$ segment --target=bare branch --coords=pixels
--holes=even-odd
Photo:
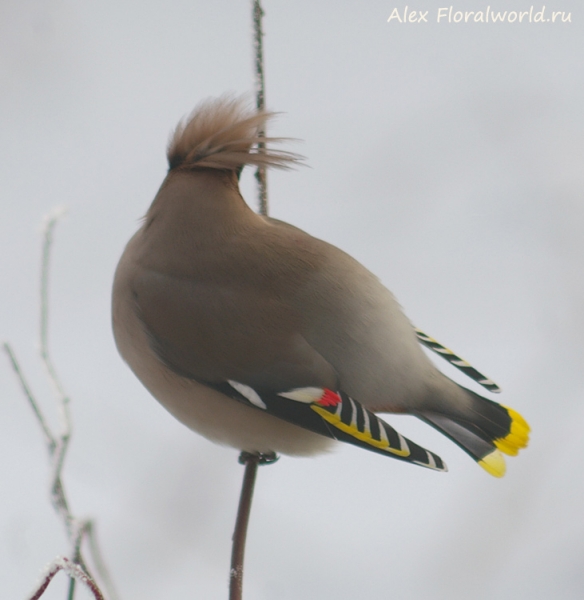
[[[84,570],[81,566],[72,562],[68,559],[64,557],[58,557],[48,565],[39,583],[27,600],[37,600],[41,597],[55,575],[62,570],[73,580],[78,581],[82,584],[92,593],[95,600],[105,600],[104,596],[97,585],[89,575]]]
[[[38,405],[26,380],[14,353],[9,343],[4,343],[3,348],[9,358],[12,367],[25,395],[29,402],[43,432],[48,449],[50,456],[55,452],[56,442]]]
[[[271,464],[279,459],[275,453],[266,454],[256,453],[249,453],[244,451],[240,453],[239,462],[245,465],[245,469],[232,544],[231,566],[229,581],[229,600],[242,600],[243,570],[245,547],[248,526],[258,465],[263,464]],[[254,36],[253,40],[255,55],[254,65],[256,97],[256,105],[258,112],[264,110],[265,104],[265,89],[263,59],[263,42],[262,19],[264,13],[259,0],[252,0],[253,12]],[[259,211],[261,215],[268,216],[268,206],[266,169],[260,166],[256,171],[255,176],[258,183]],[[263,126],[258,132],[258,152],[265,152],[266,148],[265,139],[265,129]]]
[[[58,220],[65,212],[65,208],[56,208],[45,217],[43,229],[43,243],[42,247],[40,293],[40,351],[41,359],[47,371],[49,379],[54,389],[59,405],[62,421],[62,428],[61,437],[67,440],[65,444],[65,452],[71,429],[71,423],[69,411],[69,398],[65,393],[52,362],[48,346],[49,300],[49,282],[50,262],[54,228]]]
[[[62,477],[63,466],[69,444],[72,429],[69,408],[69,398],[66,394],[54,367],[49,350],[48,339],[49,305],[49,271],[54,228],[64,209],[56,209],[45,218],[43,228],[40,292],[40,356],[55,394],[61,418],[61,432],[57,435],[52,432],[24,376],[14,352],[8,342],[3,345],[23,391],[36,416],[44,435],[51,463],[50,496],[52,505],[64,524],[71,547],[70,558],[58,558],[50,564],[40,584],[30,598],[34,600],[40,598],[52,579],[58,571],[64,570],[70,578],[68,598],[73,599],[76,581],[79,581],[89,588],[96,599],[103,600],[103,595],[91,577],[82,556],[81,547],[84,539],[89,538],[90,549],[97,571],[108,590],[111,600],[118,599],[98,548],[94,533],[93,522],[75,518],[70,509],[63,486]]]
[[[93,521],[86,521],[86,538],[88,542],[92,561],[99,579],[103,586],[107,594],[108,600],[119,600],[119,596],[115,587],[104,560],[97,539],[95,528]]]
[[[257,110],[262,111],[265,107],[265,88],[263,58],[263,42],[262,19],[264,13],[259,0],[252,0],[253,8],[254,40],[253,39],[254,51],[254,68],[255,80],[256,102]],[[267,182],[267,175],[265,166],[259,166],[255,174],[258,185],[259,207],[259,213],[267,217],[268,211]],[[259,138],[266,138],[265,127],[262,125],[257,134]],[[258,150],[260,153],[265,152],[266,145],[263,140],[258,143]]]
[[[232,553],[230,575],[230,589],[229,600],[242,600],[243,567],[246,537],[256,476],[259,460],[259,455],[247,454],[242,453],[240,462],[245,462],[245,470],[236,522],[235,528],[232,541]]]
[[[266,465],[275,463],[280,458],[274,453],[251,453],[243,451],[240,455],[239,463],[245,465],[245,469],[235,527],[232,539],[232,551],[229,584],[229,600],[242,600],[243,572],[244,556],[247,532],[258,465]]]

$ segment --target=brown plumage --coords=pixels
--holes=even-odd
[[[436,369],[421,350],[412,327],[390,292],[365,268],[341,250],[283,222],[257,215],[246,205],[238,189],[238,174],[246,164],[286,167],[300,160],[297,155],[277,150],[258,151],[257,129],[273,113],[254,113],[239,99],[224,97],[201,105],[177,128],[167,149],[170,169],[139,230],[128,245],[116,272],[113,299],[114,334],[121,354],[152,394],[183,423],[215,441],[249,451],[309,454],[329,448],[330,440],[254,408],[243,404],[217,390],[231,380],[262,393],[274,394],[304,387],[341,390],[372,411],[414,413],[449,436],[480,462],[498,462],[487,469],[502,474],[497,439],[520,448],[526,441],[527,429],[504,408],[456,385]]]
[[[206,168],[237,170],[247,164],[285,169],[300,161],[302,157],[290,152],[272,149],[260,151],[253,146],[261,141],[267,143],[280,143],[286,138],[259,138],[257,133],[264,123],[277,114],[269,111],[251,112],[241,99],[226,95],[218,99],[208,100],[198,105],[189,116],[178,124],[170,140],[167,153],[170,168],[184,170]]]

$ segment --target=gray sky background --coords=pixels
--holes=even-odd
[[[584,142],[584,6],[575,0],[552,0],[544,10],[571,12],[572,23],[436,23],[438,2],[409,2],[411,10],[429,10],[429,23],[386,22],[393,8],[404,9],[406,3],[264,0],[267,104],[282,113],[269,133],[303,139],[289,148],[305,155],[310,168],[269,175],[270,213],[345,249],[378,275],[395,294],[414,323],[463,356],[504,388],[498,400],[520,411],[533,426],[532,443],[518,458],[509,460],[507,477],[495,481],[443,436],[408,417],[386,417],[398,430],[441,455],[450,467],[449,474],[437,474],[350,447],[316,459],[286,459],[260,470],[250,526],[244,587],[246,600],[405,598],[427,600],[583,598],[584,590],[583,358]],[[110,328],[109,292],[116,262],[165,175],[165,143],[176,121],[207,96],[252,90],[251,3],[233,0],[74,2],[67,0],[3,0],[0,4],[0,295],[0,338],[11,341],[52,423],[57,423],[49,389],[35,354],[38,316],[39,222],[56,204],[70,207],[56,231],[51,284],[51,347],[60,375],[73,401],[74,435],[65,470],[65,483],[74,513],[95,518],[104,551],[122,599],[226,598],[231,536],[242,474],[235,450],[214,446],[177,423],[148,394],[117,355]],[[46,562],[69,551],[62,529],[47,500],[48,465],[40,431],[5,360],[0,363],[0,598],[24,598]],[[490,4],[495,11],[530,10],[530,2],[502,0]],[[44,598],[64,599],[65,578],[59,575]],[[251,172],[243,179],[244,196],[256,206]],[[466,0],[453,9],[486,10],[488,3]],[[447,374],[472,387],[444,363]]]

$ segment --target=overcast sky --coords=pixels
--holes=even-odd
[[[546,2],[544,20],[559,12],[556,21],[532,22],[543,5],[515,0],[491,1],[494,12],[533,12],[520,22],[448,23],[447,13],[438,23],[440,2],[410,1],[410,10],[427,11],[427,22],[387,22],[395,7],[402,18],[406,3],[264,0],[267,105],[282,113],[269,133],[301,139],[289,148],[306,156],[309,168],[269,174],[270,213],[348,251],[382,279],[416,325],[465,357],[504,389],[498,400],[520,411],[533,427],[531,446],[509,462],[505,479],[492,479],[445,437],[409,417],[386,416],[402,433],[441,455],[451,471],[439,474],[347,446],[317,459],[282,458],[275,466],[260,468],[251,519],[244,584],[245,600],[412,598],[417,600],[580,599],[584,596],[584,434],[584,282],[584,6],[576,0]],[[0,338],[11,342],[52,424],[59,422],[36,352],[41,217],[59,204],[70,209],[56,230],[51,280],[51,344],[54,360],[71,399],[75,430],[63,478],[74,513],[95,518],[103,549],[122,599],[226,599],[231,537],[243,471],[235,450],[218,447],[186,429],[153,400],[116,353],[110,326],[110,289],[116,263],[166,173],[165,145],[175,123],[205,97],[252,90],[251,9],[244,0],[140,1],[2,0],[0,7]],[[0,598],[24,598],[44,564],[69,548],[48,500],[48,463],[41,433],[5,359],[0,360]],[[63,600],[66,578],[60,574],[43,598]],[[252,173],[244,174],[242,188],[248,202],[256,207]],[[464,0],[452,10],[487,11],[488,2]],[[444,364],[445,372],[476,391],[481,390]]]

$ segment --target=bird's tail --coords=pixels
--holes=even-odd
[[[267,148],[266,144],[281,142],[286,138],[269,138],[264,135],[265,122],[275,115],[274,112],[258,111],[248,105],[245,97],[234,97],[226,95],[217,98],[208,99],[197,106],[190,115],[179,122],[169,141],[167,155],[170,169],[182,169],[187,170],[202,168],[224,169],[238,171],[247,164],[268,167],[288,168],[302,159],[299,155],[285,151]]]
[[[469,398],[469,403],[463,410],[459,410],[455,416],[429,412],[424,412],[418,416],[452,440],[471,456],[479,465],[492,475],[502,478],[506,469],[503,453],[514,457],[520,449],[527,446],[530,428],[525,419],[515,411],[483,397],[469,390],[462,388]]]

